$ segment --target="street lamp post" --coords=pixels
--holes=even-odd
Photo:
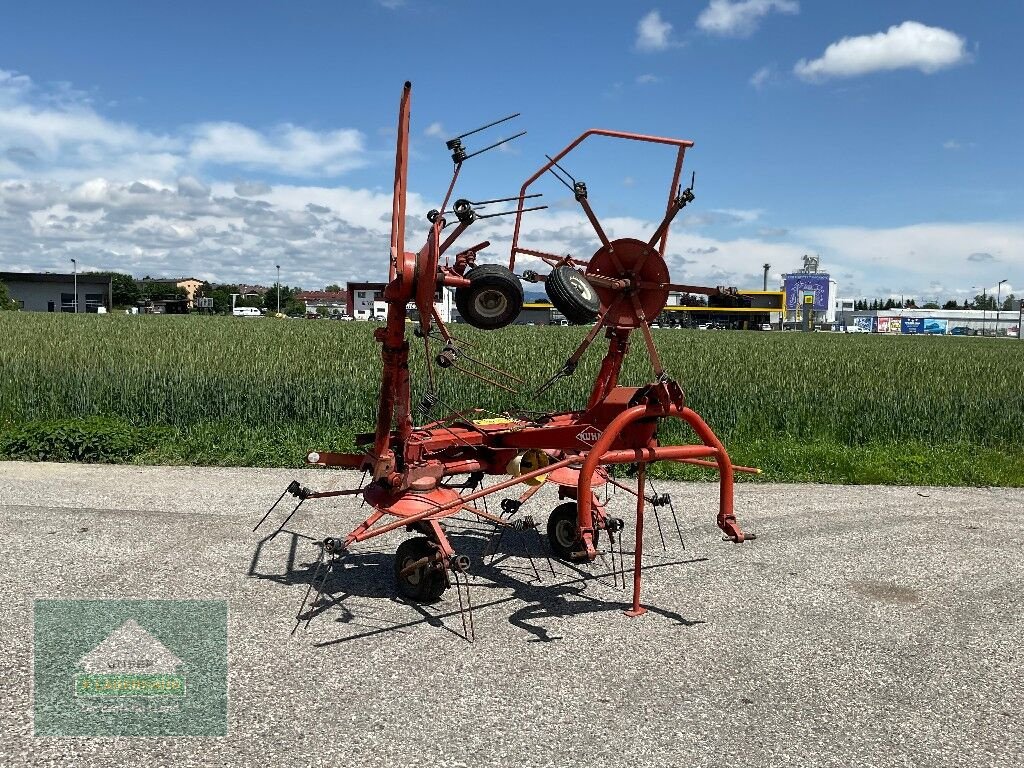
[[[996,316],[995,331],[997,336],[999,333],[999,323],[1001,307],[1001,285],[1009,280],[1003,279],[998,282],[997,289]]]
[[[75,258],[70,258],[73,265],[74,273],[74,286],[73,311],[77,314],[78,303],[77,282],[77,262]]]
[[[280,265],[276,265],[277,273],[277,314],[280,314],[281,310],[280,303]]]

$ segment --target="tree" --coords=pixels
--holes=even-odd
[[[955,310],[960,308],[958,302],[955,300],[948,300],[942,307],[943,310]]]
[[[281,285],[280,290],[280,305],[282,314],[300,314],[305,312],[305,304],[297,299],[296,295],[301,292],[301,288]],[[277,286],[271,288],[264,294],[263,301],[264,305],[269,312],[277,312]]]
[[[996,301],[995,297],[983,293],[974,297],[974,309],[993,311],[996,309]]]
[[[340,292],[343,290],[341,286],[337,284],[330,284],[325,287],[325,292],[336,292],[334,293]]]
[[[1016,309],[1016,299],[1015,295],[1011,293],[1004,300],[1002,304],[1002,310],[1012,310]]]
[[[927,302],[921,307],[924,309],[940,309],[938,302]]]
[[[19,305],[14,301],[10,299],[7,287],[1,280],[0,283],[0,311],[19,310]]]
[[[112,303],[114,308],[124,308],[136,306],[141,296],[140,286],[130,274],[113,271],[94,271],[89,274],[111,277],[112,287]]]

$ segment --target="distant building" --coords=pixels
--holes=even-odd
[[[91,274],[78,274],[77,279],[77,299],[75,292],[75,275],[71,273],[30,273],[0,272],[0,281],[6,284],[11,298],[25,311],[51,312],[79,312],[95,313],[101,310],[109,312],[112,307],[112,280],[110,276]]]
[[[374,302],[382,300],[386,283],[378,282],[349,282],[346,287],[348,313],[356,320],[369,320],[374,318]]]
[[[805,256],[803,258],[804,265],[802,269],[783,275],[786,313],[785,322],[789,324],[801,324],[806,316],[809,324],[836,322],[837,283],[828,273],[819,270],[819,256]]]
[[[175,289],[179,288],[184,290],[186,295],[185,298],[188,308],[192,309],[195,305],[195,295],[199,288],[202,286],[203,282],[193,277],[183,277],[181,278],[144,278],[139,281],[142,285],[165,286],[171,293]]]
[[[263,295],[271,289],[269,287],[257,284],[238,284],[238,290],[239,294],[247,295],[250,294],[258,294]]]
[[[328,314],[347,314],[348,300],[348,293],[344,291],[306,291],[295,294],[295,299],[304,303],[306,312],[317,312],[322,308],[326,310]]]
[[[356,320],[382,320],[386,318],[387,306],[384,300],[384,291],[387,284],[380,282],[349,282],[346,287],[348,313]],[[443,287],[434,294],[434,307],[444,323],[452,322],[457,313],[454,303],[454,291],[447,287]],[[418,311],[413,304],[409,304],[407,311],[408,316],[413,319],[418,319]]]

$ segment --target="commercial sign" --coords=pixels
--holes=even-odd
[[[857,327],[869,332],[875,330],[875,322],[876,318],[872,316],[856,316],[854,319],[854,325]]]
[[[923,320],[923,329],[921,333],[937,335],[945,335],[947,332],[949,320],[943,319],[927,318]]]
[[[907,318],[901,318],[899,333],[911,335],[924,333],[924,320],[916,318]]]
[[[829,283],[829,275],[825,273],[796,273],[784,275],[784,286],[786,306],[787,310],[796,311],[804,302],[806,296],[812,296],[812,307],[815,312],[824,312],[828,310]]]

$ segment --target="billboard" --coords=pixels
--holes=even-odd
[[[910,318],[903,317],[900,322],[900,333],[911,335],[924,333],[924,319]]]
[[[890,320],[893,320],[894,318],[885,317],[877,317],[877,323],[876,327],[878,333],[890,333]]]
[[[923,322],[923,328],[922,332],[926,334],[945,335],[947,332],[949,320],[944,319],[926,318]]]
[[[803,295],[813,295],[812,307],[815,312],[824,312],[828,311],[830,276],[826,273],[796,273],[784,275],[784,287],[786,306],[787,310],[794,311],[803,306]]]
[[[854,319],[854,325],[857,327],[870,332],[875,330],[875,318],[870,316],[856,316]]]

